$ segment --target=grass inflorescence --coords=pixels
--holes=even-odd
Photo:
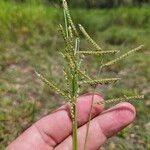
[[[48,80],[42,75],[36,72],[36,73],[40,79],[41,79],[57,93],[64,97],[70,104],[70,111],[72,119],[73,133],[73,150],[77,150],[78,148],[77,135],[77,110],[76,108],[77,98],[79,95],[82,87],[86,84],[91,85],[95,89],[97,85],[102,84],[111,84],[121,79],[118,77],[100,78],[96,79],[88,75],[86,71],[82,69],[81,65],[84,60],[86,55],[97,56],[102,56],[101,60],[105,60],[107,57],[120,52],[117,50],[105,50],[96,43],[87,32],[83,26],[79,24],[79,29],[77,29],[71,17],[70,12],[68,8],[67,1],[63,0],[64,23],[64,25],[59,24],[59,27],[60,31],[65,43],[65,48],[60,49],[60,51],[59,51],[62,55],[65,61],[64,70],[63,68],[64,75],[64,79],[66,83],[66,87],[65,88],[70,90],[64,90],[60,88],[52,81]],[[120,56],[118,56],[110,61],[102,63],[100,66],[100,70],[98,75],[98,77],[104,67],[107,67],[116,63],[120,61],[131,54],[143,48],[143,45],[140,45],[140,46],[131,50]],[[133,96],[124,96],[120,98],[115,98],[102,103],[107,103],[123,101],[134,99],[139,99],[143,98],[143,96],[137,95]],[[81,33],[93,48],[93,50],[81,50],[80,45],[80,37],[79,30]],[[89,119],[84,147],[84,150],[86,150],[87,146],[88,133],[90,124],[91,117],[90,113]],[[93,104],[92,102],[91,110],[92,110]]]

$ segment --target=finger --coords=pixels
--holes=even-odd
[[[92,120],[91,119],[91,124],[89,130],[87,145],[87,150],[97,150],[106,140],[108,138],[115,134],[123,128],[129,124],[134,120],[135,116],[135,110],[133,106],[131,104],[127,103],[120,103],[114,107],[104,112]],[[85,139],[87,125],[84,125],[78,129],[78,149],[83,150]],[[56,150],[61,150],[63,149],[68,150],[72,149],[72,136],[70,136],[59,145],[54,149]]]
[[[50,140],[54,141],[55,144],[53,146],[61,142],[68,136],[72,133],[72,122],[70,114],[70,108],[68,104],[67,104],[56,111],[52,114],[48,116],[43,118],[43,119],[36,123],[36,127],[41,130],[41,132],[45,133],[50,139],[48,137],[47,141],[51,141]],[[77,116],[78,126],[80,126],[84,124],[88,121],[89,114],[93,96],[93,94],[87,94],[78,98],[77,105]],[[98,106],[94,106],[94,107],[92,110],[92,117],[93,117],[99,114],[103,110],[103,106],[99,107]],[[102,97],[99,95],[94,95],[94,101],[96,102],[102,100]]]
[[[72,123],[69,110],[69,105],[67,104],[62,107],[58,109],[58,110],[47,116],[37,122],[24,133],[18,139],[22,141],[27,141],[33,145],[35,144],[32,142],[39,142],[39,146],[41,140],[37,141],[37,139],[41,139],[41,138],[42,136],[43,141],[49,145],[49,146],[53,147],[55,146],[66,138],[66,137],[70,135],[72,131]],[[78,98],[77,105],[77,114],[78,126],[80,126],[84,124],[88,121],[90,109],[91,107],[93,96],[93,94],[87,94]],[[94,105],[93,109],[92,110],[92,118],[98,115],[99,115],[99,113],[103,111],[103,105],[99,107],[98,105]],[[96,94],[94,96],[94,103],[97,102],[102,101],[102,97],[100,95]],[[39,135],[40,134],[41,137],[40,138]],[[30,140],[29,138],[30,136]]]

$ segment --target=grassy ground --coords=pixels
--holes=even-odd
[[[62,99],[51,91],[35,76],[34,71],[35,68],[61,85],[63,79],[60,77],[62,60],[58,56],[57,49],[63,46],[62,39],[61,39],[57,30],[57,24],[62,22],[62,15],[60,8],[54,8],[41,5],[33,5],[25,4],[21,5],[8,3],[4,2],[0,2],[0,100],[0,149],[3,149],[12,140],[35,121],[46,114],[50,112],[55,108],[64,103]],[[150,43],[149,38],[150,40],[150,10],[148,6],[138,8],[123,8],[123,7],[111,10],[72,10],[74,20],[84,25],[98,43],[101,44],[104,49],[120,49],[122,53],[141,44],[145,45],[144,49],[133,56],[106,70],[105,74],[116,74],[122,77],[124,79],[112,87],[110,86],[105,90],[98,89],[99,93],[101,90],[106,97],[116,97],[125,94],[130,95],[133,93],[140,92],[145,95],[145,99],[141,102],[133,102],[133,103],[137,109],[137,117],[135,122],[107,143],[102,149],[112,150],[116,148],[122,150],[146,150],[150,148],[150,119],[147,117],[150,112],[150,89],[149,85],[150,81],[150,70],[149,66],[150,62],[150,53],[149,49]],[[93,74],[96,72],[94,68],[98,67],[98,58],[88,58],[88,62],[91,61],[94,65],[88,64]],[[88,45],[83,38],[83,43],[81,46],[86,49]],[[84,89],[83,92],[89,91],[88,89]]]

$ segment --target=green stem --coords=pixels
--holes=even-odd
[[[91,105],[89,117],[87,125],[87,128],[85,137],[84,146],[84,150],[88,149],[87,148],[88,137],[89,133],[90,125],[92,117],[92,113],[94,102],[94,97],[96,89],[96,85],[94,85],[94,91],[93,92]],[[102,70],[102,68],[101,66],[98,72],[98,76],[101,72]],[[103,60],[102,58],[101,62],[101,64]]]
[[[76,104],[74,104],[73,107],[74,118],[73,121],[73,150],[77,150],[78,148],[77,134],[77,117]]]
[[[72,107],[73,111],[73,150],[78,150],[78,146],[77,131],[77,111],[76,107],[78,92],[79,88],[78,81],[78,67],[79,67],[77,63],[78,61],[78,55],[76,55],[78,50],[79,50],[79,42],[78,37],[75,41],[75,47],[74,51],[75,61],[74,60],[75,64],[75,65],[73,69],[72,70],[72,77],[73,75],[72,82],[72,92],[73,104],[72,102],[73,108]]]
[[[89,132],[90,124],[92,117],[92,112],[94,101],[94,97],[95,93],[94,92],[96,91],[94,91],[92,97],[92,99],[90,111],[88,120],[86,133],[85,138],[84,146],[84,150],[88,149],[87,148],[87,145]],[[95,88],[96,88],[96,87],[95,86]]]
[[[78,84],[77,80],[78,81],[76,68],[75,70],[74,68],[73,73],[72,88],[72,93],[73,101],[72,105],[73,113],[73,124],[72,122],[73,128],[73,150],[77,150],[78,149],[77,134],[77,113],[76,106],[77,96]]]

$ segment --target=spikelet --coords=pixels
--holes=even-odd
[[[64,98],[69,99],[70,99],[70,95],[65,93],[64,94],[64,90],[63,92],[59,87],[54,84],[56,83],[52,83],[54,82],[48,80],[43,76],[36,71],[35,70],[36,75],[45,83],[51,88],[58,94],[62,95]]]
[[[114,83],[119,80],[121,79],[119,78],[107,78],[103,79],[92,80],[88,80],[80,81],[79,83],[80,85],[85,84],[95,85],[102,84],[107,84]]]
[[[68,30],[68,23],[66,11],[67,10],[63,9],[64,17],[65,25],[66,35],[67,39],[69,35]],[[63,7],[64,5],[64,0],[63,2]]]
[[[68,82],[70,79],[69,80],[68,74],[65,69],[63,69],[63,73],[66,81]]]
[[[86,55],[97,55],[110,54],[114,54],[118,52],[117,50],[111,50],[109,51],[79,51],[78,53]]]
[[[72,120],[76,119],[75,118],[73,106],[72,102],[70,100],[70,112]]]
[[[90,36],[86,31],[82,25],[80,24],[79,23],[79,28],[88,41],[91,43],[96,50],[102,50],[102,49]]]
[[[68,27],[69,36],[71,40],[72,42],[73,40],[73,35],[71,26]]]
[[[68,43],[67,37],[64,30],[63,26],[60,24],[59,23],[59,28],[63,38],[66,44]]]
[[[67,69],[68,65],[65,69],[63,69],[64,78],[67,85],[69,86],[70,84],[71,79],[72,81],[72,77],[68,68]]]
[[[79,69],[78,68],[78,73],[82,76],[90,80],[92,79],[83,71]]]
[[[80,59],[79,64],[81,65],[84,60],[85,56],[84,54],[80,54]]]
[[[109,66],[116,63],[124,58],[137,51],[143,48],[143,45],[138,46],[140,47],[135,48],[124,54],[117,58],[112,60],[113,61],[110,61],[102,65],[101,67]]]
[[[75,47],[74,51],[75,55],[78,54],[79,50],[80,39],[78,38],[76,38],[75,41]]]
[[[65,55],[69,66],[71,69],[75,68],[75,63],[73,58],[75,57],[71,57],[73,56],[69,53],[66,53]]]
[[[78,35],[78,33],[76,28],[72,20],[68,7],[66,0],[63,0],[63,7],[65,12],[67,16],[68,21],[71,26],[73,30],[77,37]]]
[[[110,99],[109,99],[105,101],[98,102],[97,104],[108,104],[109,103],[120,102],[134,100],[135,98],[135,100],[139,99],[143,99],[144,97],[144,95],[137,95],[133,96],[129,96],[131,97],[126,96],[118,98]]]
[[[62,25],[60,23],[59,28],[61,33],[66,45],[66,49],[67,51],[65,52],[73,52],[73,48],[71,40],[67,37],[64,30]]]
[[[70,86],[71,85],[70,81],[72,80],[72,76],[67,68],[63,69],[64,78],[65,80],[65,84],[64,82],[65,86],[66,92],[70,94],[68,95],[71,95],[71,91]],[[69,100],[67,101],[71,103],[71,99],[67,99]]]

